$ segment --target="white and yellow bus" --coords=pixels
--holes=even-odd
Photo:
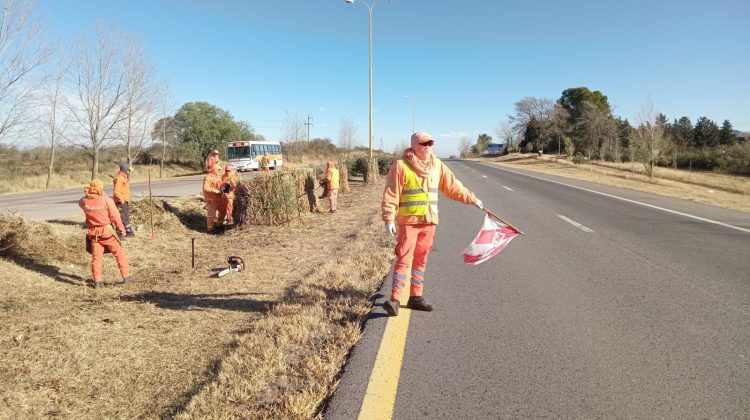
[[[236,141],[228,143],[227,149],[228,162],[238,171],[244,171],[257,170],[261,169],[261,160],[266,152],[268,155],[270,169],[274,169],[283,165],[283,160],[280,142],[266,141]]]

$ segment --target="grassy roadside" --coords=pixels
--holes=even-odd
[[[303,221],[288,227],[254,227],[220,236],[204,235],[202,205],[193,198],[178,199],[156,215],[156,238],[152,241],[144,231],[125,245],[138,282],[131,285],[113,285],[97,292],[85,286],[90,274],[80,227],[81,219],[41,223],[3,219],[0,228],[24,229],[30,234],[18,244],[17,251],[0,258],[0,379],[0,383],[13,385],[0,388],[0,418],[136,418],[147,417],[214,418],[310,418],[319,415],[320,403],[334,390],[337,375],[350,348],[359,338],[362,319],[370,309],[370,296],[389,270],[392,241],[381,233],[378,204],[383,185],[369,187],[353,183],[352,193],[342,196],[337,214],[306,214]],[[247,270],[218,279],[211,275],[226,264],[227,255],[242,255],[248,264]],[[112,257],[105,258],[105,278],[113,282],[119,277]],[[190,240],[196,237],[196,269],[190,267]],[[135,209],[133,219],[146,216]]]
[[[548,155],[539,157],[531,154],[512,154],[496,158],[470,159],[502,166],[519,168],[571,178],[647,192],[670,197],[678,198],[750,213],[750,178],[702,172],[693,172],[663,168],[656,168],[655,178],[651,181],[643,173],[639,165],[607,163],[601,162],[586,163],[577,165],[567,160]]]
[[[21,163],[20,168],[0,168],[0,178],[8,182],[0,183],[0,194],[44,191],[47,178],[47,168],[40,162],[30,161]],[[62,162],[57,166],[50,184],[50,190],[54,190],[75,187],[82,187],[88,184],[91,178],[91,168],[88,162],[70,160]],[[131,182],[138,182],[147,181],[150,172],[153,180],[159,179],[160,168],[158,164],[151,165],[133,165],[131,172]],[[164,178],[201,173],[200,168],[170,163],[165,165],[163,174]],[[101,163],[99,176],[106,185],[111,185],[113,177],[119,170],[118,163]]]

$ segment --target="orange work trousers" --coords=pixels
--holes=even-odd
[[[229,194],[228,194],[224,197],[224,209],[227,221],[233,222],[233,208],[234,196]]]
[[[219,198],[220,199],[210,199],[206,200],[207,220],[207,231],[210,232],[214,229],[216,221],[220,224],[223,223],[225,216],[226,212],[226,208],[223,199]]]
[[[436,224],[419,224],[415,225],[398,225],[397,242],[395,250],[397,260],[393,270],[391,300],[399,300],[407,279],[410,279],[410,296],[422,296],[427,257],[432,248],[436,228]]]
[[[116,237],[113,235],[106,238],[98,237],[98,239],[92,237],[91,245],[92,257],[92,272],[93,280],[96,284],[102,281],[103,265],[103,257],[106,250],[114,255],[122,278],[126,278],[130,276],[127,258],[124,249]]]
[[[331,211],[335,212],[337,209],[337,207],[338,189],[330,189],[328,195],[329,207]]]

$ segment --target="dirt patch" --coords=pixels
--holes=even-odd
[[[359,337],[362,317],[370,310],[369,298],[388,271],[393,242],[380,233],[379,200],[383,185],[368,187],[354,183],[351,193],[341,196],[337,214],[305,214],[302,220],[287,226],[255,226],[212,237],[199,231],[206,223],[199,199],[189,198],[157,204],[154,209],[134,204],[134,219],[155,217],[154,237],[146,227],[124,243],[137,283],[120,286],[119,274],[111,255],[105,259],[105,288],[96,291],[87,286],[90,275],[87,255],[83,249],[82,218],[44,224],[59,231],[61,243],[80,243],[80,248],[63,252],[39,266],[6,257],[0,259],[0,360],[0,382],[13,385],[0,388],[0,418],[58,417],[73,418],[128,418],[180,416],[184,418],[307,418],[317,415],[320,403],[332,392],[336,376],[350,347]],[[246,270],[219,279],[212,275],[224,267],[228,255],[240,255],[246,260]],[[26,251],[36,256],[45,243],[31,234]],[[195,268],[192,268],[191,240],[195,239]]]

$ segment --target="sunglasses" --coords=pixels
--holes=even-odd
[[[419,143],[420,145],[425,146],[432,146],[434,145],[434,141],[433,140],[429,140],[429,141],[423,143]]]

